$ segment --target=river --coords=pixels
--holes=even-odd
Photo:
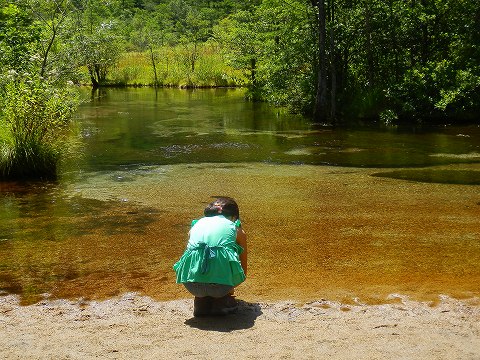
[[[237,295],[247,300],[281,300],[308,301],[322,298],[347,302],[381,303],[395,301],[397,293],[433,303],[445,295],[461,298],[480,297],[480,129],[477,125],[428,128],[336,128],[311,123],[302,118],[264,104],[245,101],[242,90],[224,89],[187,90],[138,88],[134,89],[106,89],[91,95],[86,92],[77,116],[81,139],[78,157],[62,165],[58,181],[28,183],[0,182],[0,293],[18,293],[25,304],[48,298],[103,299],[132,291],[161,300],[189,297],[188,293],[175,282],[172,265],[183,253],[191,220],[199,217],[212,196],[227,195],[238,201],[249,244],[249,271],[247,281],[237,289]]]

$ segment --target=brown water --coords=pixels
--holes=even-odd
[[[305,301],[323,298],[342,301],[387,302],[390,294],[406,294],[418,300],[436,301],[441,293],[460,298],[480,297],[480,166],[479,131],[477,127],[436,129],[431,131],[339,130],[317,126],[262,105],[248,103],[235,91],[206,91],[189,92],[170,90],[155,93],[152,89],[113,90],[83,106],[79,114],[85,148],[82,159],[65,167],[58,183],[0,183],[0,288],[3,292],[21,294],[25,304],[35,302],[43,297],[100,299],[134,291],[162,300],[189,297],[188,293],[175,283],[172,265],[183,252],[190,220],[199,216],[212,195],[234,196],[240,204],[242,221],[249,237],[249,279],[236,290],[239,297],[248,300],[288,300]]]

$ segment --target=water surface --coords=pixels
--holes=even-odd
[[[162,300],[189,296],[181,286],[176,285],[171,267],[184,250],[190,220],[199,216],[212,195],[234,196],[240,204],[242,220],[249,237],[249,278],[238,290],[238,296],[253,301],[287,299],[305,301],[322,298],[346,301],[385,302],[392,293],[407,294],[416,299],[434,301],[441,293],[461,298],[480,296],[480,187],[480,130],[478,126],[426,129],[337,129],[315,124],[265,105],[243,101],[242,91],[224,89],[187,91],[183,90],[109,89],[100,94],[85,94],[86,100],[78,114],[83,146],[81,158],[64,165],[58,181],[47,183],[0,183],[0,288],[2,292],[21,294],[25,303],[37,301],[43,297],[65,298],[105,298],[133,290]]]

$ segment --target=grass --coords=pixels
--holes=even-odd
[[[246,78],[242,71],[234,69],[226,64],[226,60],[221,53],[219,46],[213,43],[203,43],[196,46],[192,44],[178,45],[174,47],[159,47],[153,50],[153,54],[157,75],[157,85],[169,87],[209,87],[242,86],[246,83]],[[155,86],[155,74],[152,62],[152,54],[149,50],[144,52],[128,52],[123,54],[115,67],[110,70],[108,77],[108,84],[114,86]],[[85,72],[85,79],[89,78]]]

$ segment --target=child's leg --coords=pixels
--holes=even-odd
[[[211,310],[210,311],[212,315],[225,315],[233,313],[237,311],[238,307],[238,303],[235,299],[235,297],[229,294],[219,298],[214,298],[212,304]]]
[[[205,316],[210,315],[212,307],[213,302],[214,298],[206,296],[208,297],[195,297],[194,300],[194,308],[193,315],[196,317]]]
[[[197,283],[184,283],[185,288],[193,295],[195,296],[194,301],[194,316],[221,315],[225,315],[232,312],[236,309],[236,302],[233,296],[234,288],[231,286],[219,284]]]

